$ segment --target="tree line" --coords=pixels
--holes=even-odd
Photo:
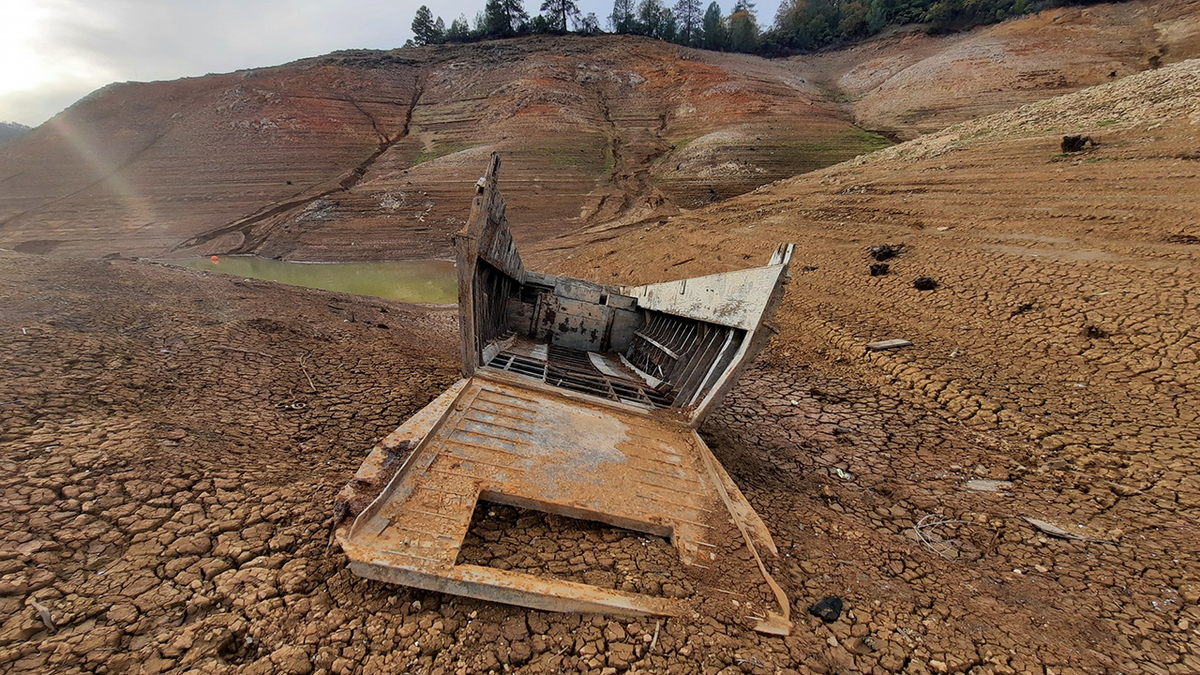
[[[783,0],[769,29],[761,31],[752,1],[737,0],[727,16],[715,0],[705,8],[700,0],[678,0],[670,7],[661,0],[614,0],[612,13],[604,19],[611,33],[642,35],[696,48],[776,55],[810,51],[864,39],[895,25],[923,24],[929,32],[951,32],[1065,4],[1089,4],[1098,0],[893,0]],[[538,14],[530,16],[521,0],[488,0],[470,23],[464,14],[447,25],[424,4],[418,9],[412,24],[412,45],[468,42],[530,34],[568,34],[595,35],[604,32],[596,13],[582,14],[574,0],[543,0]]]

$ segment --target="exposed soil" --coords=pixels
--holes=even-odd
[[[885,575],[890,553],[927,516],[976,524],[967,548],[956,542],[948,563],[919,546],[898,555],[896,574],[942,579],[937,595],[965,612],[942,626],[961,639],[1011,644],[985,630],[1036,627],[1020,644],[1076,657],[1072,664],[1086,672],[1189,672],[1197,666],[1198,479],[1200,305],[1193,238],[1200,219],[1200,168],[1191,157],[1200,140],[1200,61],[1193,60],[974,122],[649,227],[574,249],[563,261],[556,246],[543,258],[558,271],[642,283],[740,267],[766,258],[777,241],[796,242],[793,279],[760,374],[708,425],[740,485],[771,526],[787,528],[803,510],[789,477],[808,482],[808,498],[822,498],[846,540],[863,542],[857,553],[838,552],[846,586],[876,599],[902,587]],[[873,245],[904,244],[886,276],[870,275]],[[1039,534],[1022,516],[1055,523],[1094,540],[1068,542]],[[1100,144],[1081,153],[1061,154],[1060,140],[1067,133],[1087,134]],[[972,477],[1013,482],[998,492],[975,492],[965,485]],[[891,338],[911,339],[913,347],[868,353],[866,343]],[[931,292],[912,288],[919,276],[938,282]],[[803,538],[802,560],[812,561],[813,545]],[[1034,586],[1051,596],[1027,595]]]
[[[806,72],[851,114],[856,124],[905,140],[958,123],[1038,100],[1119,79],[1131,74],[1200,56],[1200,6],[1193,0],[1169,0],[1161,2],[1134,1],[1055,9],[958,34],[932,37],[917,29],[901,28],[851,48],[792,59],[796,67]]]
[[[532,240],[603,222],[647,219],[741,194],[769,182],[838,162],[887,144],[887,140],[856,128],[785,62],[687,49],[645,38],[611,36],[592,39],[542,37],[391,51],[344,51],[277,67],[149,84],[115,84],[100,90],[0,152],[0,245],[11,248],[28,240],[57,239],[57,254],[149,256],[247,253],[301,260],[381,260],[444,257],[451,252],[449,235],[462,227],[476,180],[493,150],[503,153],[510,204],[525,215],[516,236]]]
[[[355,578],[327,543],[331,499],[370,445],[455,378],[453,314],[129,262],[88,262],[15,254],[0,256],[3,478],[0,661],[10,672],[502,672],[753,672],[1190,673],[1200,668],[1196,442],[1197,320],[1194,238],[1200,177],[1195,165],[1197,64],[1189,62],[1002,116],[824,171],[578,250],[568,259],[543,253],[560,270],[641,281],[740,267],[764,257],[778,239],[799,243],[777,338],[703,433],[769,527],[783,554],[769,565],[792,599],[796,629],[787,639],[759,635],[722,616],[716,603],[691,616],[661,621],[550,614],[409,590]],[[485,564],[543,571],[685,597],[698,589],[665,551],[630,555],[628,537],[499,508],[492,521],[481,515],[465,553]],[[1069,130],[1099,139],[1096,149],[1062,157],[1058,134],[1043,131],[1058,114],[1079,121]],[[888,276],[870,277],[871,246],[904,244]],[[806,607],[827,596],[842,597],[847,610],[832,624],[806,613]],[[868,354],[866,341],[910,338],[911,348]],[[1025,517],[1059,526],[1076,538],[1048,535]],[[918,275],[940,284],[925,294],[910,287]],[[1146,91],[1192,92],[1154,100]]]
[[[492,150],[503,154],[509,203],[523,215],[513,233],[522,244],[587,227],[597,233],[631,223],[656,221],[887,145],[881,134],[904,139],[956,123],[1200,55],[1200,3],[1196,0],[1137,0],[1079,8],[1062,8],[948,37],[903,29],[842,51],[782,60],[709,52],[626,35],[583,38],[541,37],[390,51],[345,51],[280,66],[166,82],[113,84],[100,90],[0,151],[0,246],[9,248],[51,240],[58,255],[174,256],[249,253],[295,260],[358,261],[447,257],[450,237],[468,215],[473,185]]]
[[[795,631],[787,638],[760,636],[721,614],[737,597],[706,597],[699,613],[661,621],[550,614],[380,584],[350,575],[343,555],[327,548],[333,498],[372,445],[457,378],[455,312],[136,263],[57,257],[74,249],[49,232],[22,239],[43,254],[0,253],[0,672],[426,673],[515,672],[822,673],[1200,673],[1200,424],[1200,296],[1195,255],[1200,237],[1200,61],[1187,61],[973,122],[650,225],[615,220],[524,249],[530,266],[612,282],[640,283],[758,265],[781,240],[798,244],[776,339],[701,433],[772,531],[782,556],[767,563],[792,600]],[[478,562],[684,598],[702,589],[659,540],[485,504],[463,554]],[[843,598],[846,611],[829,625],[805,610],[828,595]],[[898,247],[886,275],[871,276],[872,246]],[[1098,144],[1078,153],[1061,153],[1063,135],[1090,135]],[[864,344],[891,337],[912,340],[910,347],[869,353]],[[938,282],[933,291],[912,288],[919,276]],[[523,220],[516,199],[510,199],[510,219]],[[637,170],[620,179],[646,186]]]

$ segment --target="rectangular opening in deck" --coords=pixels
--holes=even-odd
[[[689,597],[694,591],[693,582],[673,547],[664,537],[596,522],[480,499],[456,561],[457,565],[475,565],[587,584],[601,588],[642,594],[654,597]]]

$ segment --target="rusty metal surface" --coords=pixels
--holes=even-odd
[[[778,609],[751,613],[745,602],[746,617],[759,631],[785,635],[790,629],[788,598],[770,576],[762,556],[778,555],[768,530],[695,431],[771,334],[765,323],[781,299],[792,249],[782,245],[766,267],[643,287],[615,287],[525,270],[512,241],[497,183],[499,160],[495,156],[482,182],[467,225],[457,238],[464,378],[377,446],[339,497],[335,536],[360,576],[432,590],[548,610],[672,616],[688,610],[687,601],[646,596],[529,574],[461,563],[457,560],[478,501],[483,500],[607,524],[668,538],[684,563],[701,576],[736,579]]]
[[[769,533],[729,478],[709,465],[716,462],[693,430],[679,422],[650,418],[638,412],[582,403],[551,390],[538,391],[494,379],[482,372],[460,387],[452,405],[436,422],[385,490],[339,535],[357,574],[387,581],[543,609],[634,614],[673,615],[683,610],[678,602],[500,570],[455,563],[478,499],[597,521],[669,538],[685,564],[711,569],[729,542],[713,540],[719,524],[735,519],[743,523],[756,549],[774,550]],[[724,489],[736,508],[727,507],[720,491]]]

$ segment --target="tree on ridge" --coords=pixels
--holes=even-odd
[[[680,44],[694,46],[698,41],[701,27],[702,11],[700,0],[678,0],[674,7],[674,14],[678,27],[678,36]]]
[[[505,37],[524,32],[529,21],[529,16],[520,0],[487,0],[484,12],[485,18],[484,33],[491,37]]]
[[[726,35],[721,10],[719,4],[714,0],[707,8],[702,22],[703,34],[703,47],[712,50],[723,50],[726,45]]]
[[[417,10],[411,26],[414,36],[414,43],[418,45],[424,45],[437,44],[443,41],[445,32],[444,23],[440,17],[435,22],[432,12],[426,5],[422,5]]]
[[[574,0],[543,0],[541,7],[541,11],[547,14],[550,20],[550,30],[565,33],[569,30],[568,19],[579,16],[579,8]]]
[[[626,34],[635,32],[637,22],[635,17],[634,0],[614,0],[613,12],[608,19],[610,27],[614,33]]]

